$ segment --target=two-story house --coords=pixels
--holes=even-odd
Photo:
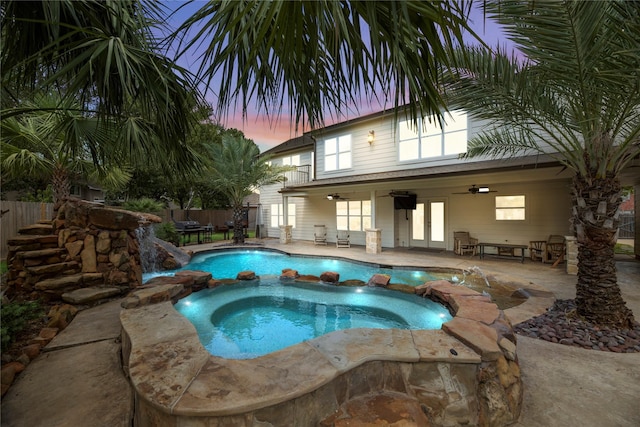
[[[460,159],[458,154],[466,152],[468,140],[479,132],[483,123],[475,122],[463,112],[455,112],[448,116],[443,127],[425,121],[416,128],[403,114],[385,111],[350,120],[307,133],[266,151],[274,164],[295,165],[298,171],[288,173],[286,182],[261,188],[261,200],[268,237],[280,237],[282,224],[292,225],[291,236],[294,240],[314,240],[314,224],[326,225],[328,242],[335,242],[338,229],[349,230],[351,244],[365,245],[366,230],[378,229],[382,248],[412,247],[453,250],[453,231],[466,231],[482,241],[526,245],[532,240],[543,240],[551,234],[569,235],[571,173],[550,157],[542,155],[500,159]]]

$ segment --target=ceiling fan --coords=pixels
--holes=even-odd
[[[348,198],[342,197],[339,194],[335,193],[331,193],[333,194],[328,194],[326,197],[327,200],[348,200]]]
[[[490,190],[488,186],[483,186],[477,187],[474,183],[466,192],[452,193],[455,194],[476,194],[481,193],[481,194],[493,192],[498,192],[495,190]]]
[[[411,197],[412,193],[411,195],[408,191],[397,191],[391,190],[388,195],[391,197]]]

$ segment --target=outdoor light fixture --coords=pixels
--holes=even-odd
[[[325,197],[329,200],[333,200],[334,196],[333,194],[330,194]]]
[[[488,193],[490,192],[489,187],[479,187],[478,192],[481,193]]]
[[[340,195],[335,193],[331,194],[329,194],[325,197],[329,200],[337,200],[341,199]]]
[[[369,144],[372,144],[374,142],[375,136],[375,132],[374,130],[370,130],[368,134],[368,135],[367,139]]]

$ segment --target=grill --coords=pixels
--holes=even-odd
[[[201,227],[200,223],[197,221],[189,220],[191,221],[174,221],[176,229],[181,230],[187,230],[199,228]]]

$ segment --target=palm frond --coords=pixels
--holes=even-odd
[[[162,10],[156,2],[133,0],[82,1],[63,0],[55,2],[31,2],[9,1],[3,2],[2,29],[2,83],[16,90],[15,98],[19,99],[30,89],[37,86],[46,91],[64,87],[65,97],[81,103],[83,110],[104,120],[125,120],[132,114],[159,125],[146,128],[157,137],[156,143],[179,158],[183,152],[180,142],[184,140],[194,122],[193,110],[201,101],[190,74],[166,57],[151,32],[151,28],[163,19]],[[3,118],[20,113],[20,108],[3,108]]]
[[[182,52],[198,47],[203,47],[199,75],[208,86],[217,78],[218,114],[225,116],[238,101],[244,114],[251,102],[256,102],[260,111],[270,115],[279,115],[284,105],[289,104],[297,125],[304,119],[313,127],[324,123],[326,109],[337,116],[360,102],[360,98],[392,100],[397,105],[410,103],[413,116],[439,115],[443,106],[436,70],[441,63],[449,64],[452,47],[462,42],[462,31],[469,28],[466,19],[470,5],[460,6],[458,2],[388,1],[371,1],[265,2],[260,1],[226,2],[210,1],[184,23],[175,36],[183,36],[193,27],[200,26],[199,31],[182,40]]]
[[[517,1],[485,1],[487,14],[502,24],[507,35],[526,56],[524,60],[484,48],[467,49],[457,57],[464,66],[446,75],[449,100],[457,106],[469,110],[472,115],[487,121],[490,129],[498,128],[513,129],[513,135],[500,141],[514,144],[516,153],[522,144],[516,138],[529,138],[527,143],[535,143],[541,152],[551,153],[581,176],[606,176],[618,172],[634,157],[640,154],[638,145],[640,101],[640,76],[637,71],[640,67],[640,33],[638,29],[638,8],[625,1],[595,2],[569,1],[555,2]],[[485,147],[477,153],[505,153],[503,146],[492,150]],[[483,137],[485,143],[490,145],[490,140]]]

